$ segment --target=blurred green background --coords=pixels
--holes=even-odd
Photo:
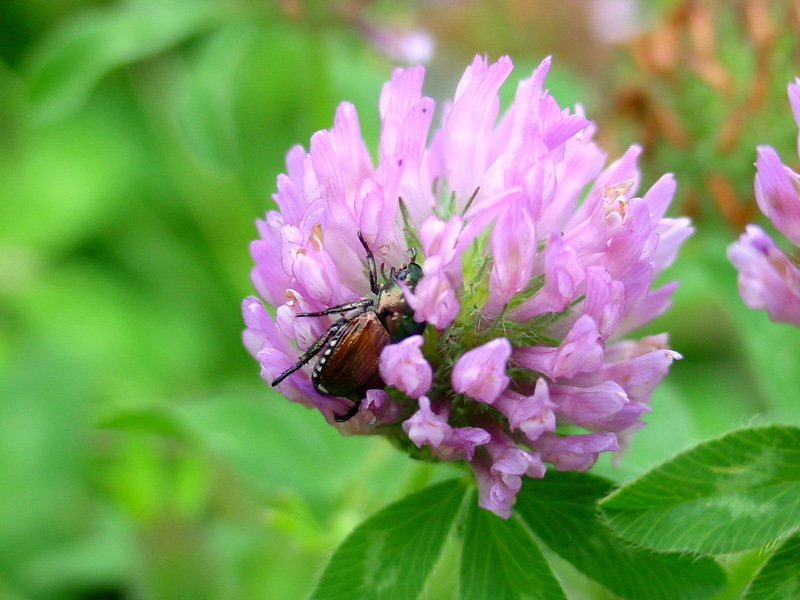
[[[767,422],[800,423],[800,332],[743,308],[724,249],[755,214],[752,193],[754,145],[769,142],[796,168],[796,130],[784,89],[798,72],[798,16],[789,0],[744,3],[679,1],[637,4],[636,0],[371,2],[187,0],[4,0],[0,5],[0,599],[300,599],[345,533],[377,507],[453,471],[411,462],[380,440],[341,437],[317,415],[284,400],[259,378],[257,365],[241,346],[239,301],[250,292],[248,242],[255,236],[254,219],[271,207],[275,179],[291,144],[306,144],[314,130],[331,127],[335,106],[344,99],[356,104],[367,143],[376,149],[378,95],[393,66],[430,54],[426,94],[446,100],[473,54],[510,54],[516,66],[504,96],[548,54],[555,58],[547,84],[562,105],[583,104],[612,158],[634,140],[647,145],[642,164],[645,185],[671,170],[680,183],[672,214],[690,214],[699,229],[667,277],[682,280],[671,311],[645,332],[670,331],[673,347],[684,355],[654,397],[654,412],[619,467],[601,461],[599,472],[622,481],[688,445],[738,426]],[[573,598],[605,598],[604,594],[565,570]],[[446,560],[427,597],[452,598]]]

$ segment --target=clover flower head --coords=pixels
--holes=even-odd
[[[728,247],[728,257],[738,271],[738,285],[740,294],[746,306],[752,309],[765,310],[771,320],[800,326],[800,270],[775,244],[767,233],[757,225],[748,225],[738,241]],[[800,175],[781,163],[778,153],[770,146],[758,146],[757,151],[755,185],[756,201],[761,211],[770,221],[774,227],[796,246],[800,246]],[[791,108],[796,122],[800,128],[800,78],[787,86]],[[800,154],[800,133],[798,139],[798,154]]]
[[[433,132],[435,102],[422,94],[424,68],[396,69],[379,96],[381,131],[374,163],[361,135],[355,108],[346,102],[338,107],[333,128],[312,135],[309,152],[297,146],[288,152],[286,174],[277,177],[276,209],[257,222],[260,238],[252,243],[252,280],[259,296],[244,300],[245,345],[260,363],[262,376],[289,399],[320,411],[327,421],[345,433],[385,435],[415,458],[469,462],[475,474],[480,506],[508,518],[523,477],[543,477],[547,468],[586,471],[602,452],[618,452],[642,425],[652,392],[678,354],[668,349],[667,335],[625,340],[628,333],[667,309],[674,282],[653,288],[653,280],[669,265],[692,230],[688,219],[664,217],[676,185],[667,174],[640,195],[636,145],[607,167],[605,155],[592,140],[595,127],[580,110],[562,109],[544,87],[549,58],[518,84],[512,104],[500,114],[498,90],[513,68],[507,56],[493,63],[476,56],[459,82],[452,101],[442,106]]]

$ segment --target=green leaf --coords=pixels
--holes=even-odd
[[[62,546],[71,544],[96,526],[96,513],[90,510],[93,500],[87,482],[88,461],[86,456],[89,392],[95,383],[93,377],[75,357],[61,354],[44,345],[37,346],[25,341],[19,345],[19,353],[0,370],[0,487],[0,585],[0,597],[4,598],[5,585],[12,585],[19,592],[13,598],[45,598],[42,588],[44,575],[36,569],[39,561]],[[102,558],[93,567],[101,568]],[[47,573],[51,580],[57,576]]]
[[[184,441],[190,437],[187,433],[184,426],[168,407],[159,405],[130,408],[125,408],[100,417],[97,421],[96,425],[101,428],[123,431],[146,432]]]
[[[465,524],[460,576],[461,586],[461,600],[482,600],[488,598],[495,600],[565,600],[564,593],[532,536],[515,518],[505,520],[479,507],[473,497],[468,507]]]
[[[187,2],[170,1],[160,3],[130,2],[99,10],[85,11],[59,29],[38,49],[38,53],[31,66],[27,82],[31,100],[38,116],[45,119],[56,118],[80,105],[99,79],[114,68],[154,55],[210,27],[224,15],[220,4],[207,1]]]
[[[800,524],[800,429],[781,425],[738,430],[699,445],[656,467],[613,493],[600,504],[613,530],[623,538],[660,550],[684,550],[707,553],[730,553],[758,546],[771,541]]]
[[[787,539],[782,545],[764,564],[744,595],[742,600],[795,600],[800,597],[800,534],[795,534]]]
[[[187,61],[186,80],[181,88],[180,113],[181,130],[187,137],[190,150],[197,153],[206,161],[218,168],[236,168],[241,151],[235,130],[241,117],[233,111],[239,108],[236,101],[237,86],[241,77],[242,65],[252,51],[255,38],[259,30],[251,20],[237,20],[215,30],[205,37]],[[282,84],[276,82],[277,89],[286,96],[292,96]]]
[[[681,554],[660,554],[644,548],[637,547],[618,538],[599,519],[596,502],[610,491],[613,482],[587,474],[549,471],[543,480],[525,480],[514,509],[539,537],[555,552],[571,563],[579,570],[620,596],[633,600],[692,600],[709,597],[724,587],[725,581],[724,573],[717,563],[710,558]]]
[[[319,583],[311,598],[315,600],[374,600],[380,598],[396,600],[413,600],[417,598],[437,560],[464,498],[467,487],[458,480],[450,480],[422,490],[388,506],[358,526],[337,549],[323,573]]]
[[[343,482],[352,481],[365,456],[374,449],[375,440],[365,436],[357,436],[344,440],[339,432],[327,424],[318,412],[308,410],[287,400],[273,391],[256,388],[255,393],[237,392],[179,405],[172,412],[187,435],[212,452],[221,456],[251,483],[261,490],[280,488],[287,485],[310,497],[318,494],[330,503],[330,494],[339,489]]]

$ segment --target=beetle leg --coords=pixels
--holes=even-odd
[[[334,413],[334,418],[336,422],[345,422],[349,420],[355,416],[358,412],[361,404],[361,399],[355,401],[351,407],[347,409],[346,413],[340,414]]]
[[[330,339],[347,321],[345,318],[335,323],[319,338],[311,346],[300,358],[294,365],[285,371],[272,381],[271,386],[275,387],[290,375],[297,371],[310,361],[320,352]]]
[[[362,298],[362,299],[348,303],[331,307],[323,311],[304,313],[297,313],[296,316],[303,317],[307,317],[322,316],[330,314],[341,313],[360,308],[364,308],[373,304],[374,304],[374,300],[367,298]]]
[[[375,294],[378,294],[379,288],[377,281],[377,271],[374,256],[370,249],[366,243],[360,230],[356,232],[361,243],[365,250],[367,259],[371,291]]]

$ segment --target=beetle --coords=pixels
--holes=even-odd
[[[370,288],[375,298],[365,297],[359,300],[331,307],[319,312],[298,313],[297,317],[313,317],[358,311],[335,322],[309,348],[294,365],[279,375],[271,384],[273,388],[321,353],[312,373],[311,379],[315,389],[322,394],[350,399],[354,404],[343,414],[333,414],[336,422],[345,422],[356,415],[368,389],[383,389],[386,384],[381,378],[378,367],[380,354],[384,347],[425,331],[426,323],[414,321],[413,310],[406,301],[400,281],[412,292],[424,275],[420,266],[415,262],[416,252],[414,248],[409,249],[411,260],[399,270],[392,267],[386,280],[379,288],[374,257],[361,232],[357,231],[358,239],[365,250],[369,274]]]

